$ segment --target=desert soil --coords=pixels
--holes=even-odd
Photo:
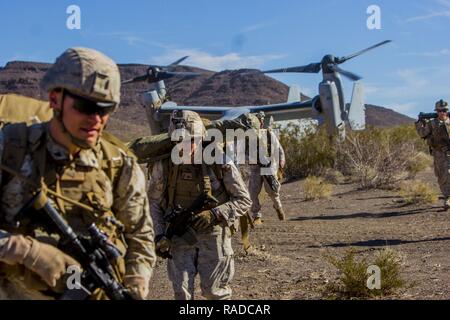
[[[402,276],[408,285],[386,299],[450,299],[450,257],[449,253],[450,235],[450,212],[442,211],[442,199],[432,205],[417,205],[403,206],[395,191],[375,190],[363,191],[358,189],[357,185],[351,183],[335,185],[332,197],[328,200],[304,202],[302,190],[303,180],[284,184],[282,188],[282,198],[287,216],[287,221],[278,221],[268,197],[263,195],[263,205],[264,223],[251,232],[252,249],[248,255],[243,251],[239,233],[234,236],[235,264],[236,271],[232,284],[234,299],[324,299],[324,288],[327,283],[336,281],[338,274],[336,268],[329,263],[325,256],[342,257],[349,248],[356,248],[359,257],[373,258],[376,251],[388,247],[403,257]],[[173,299],[171,285],[167,277],[166,262],[159,260],[151,284],[150,299]],[[429,183],[438,191],[438,187],[432,171],[429,169],[417,177]],[[196,297],[202,299],[198,280],[196,286]]]

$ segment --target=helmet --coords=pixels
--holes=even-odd
[[[169,130],[169,134],[171,137],[175,130],[185,130],[181,133],[183,136],[187,134],[191,137],[205,137],[206,133],[206,129],[200,116],[196,112],[184,110],[177,110],[172,112],[170,119]]]
[[[252,128],[258,131],[260,128],[261,130],[261,122],[259,116],[258,118],[258,114],[249,113],[248,115],[247,113],[247,117]]]
[[[44,91],[49,92],[54,89],[63,88],[74,94],[96,102],[98,107],[105,107],[118,106],[120,102],[120,75],[118,67],[115,62],[103,54],[95,50],[86,48],[70,48],[63,53],[49,69],[42,79],[41,86]]]
[[[261,111],[257,113],[256,112],[256,116],[260,121],[264,121],[265,115],[266,114],[262,111]]]
[[[439,109],[448,109],[446,110],[450,109],[448,107],[448,103],[442,99],[438,101],[437,101],[435,105],[435,110],[437,111]]]

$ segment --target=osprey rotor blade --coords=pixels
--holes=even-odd
[[[124,84],[134,83],[137,82],[146,81],[148,77],[147,73],[146,75],[140,76],[130,79],[124,81],[123,80],[121,84],[123,85]]]
[[[370,47],[362,50],[360,51],[344,57],[338,58],[338,62],[336,63],[340,64],[348,60],[365,53],[371,50],[386,44],[392,42],[392,40],[386,40],[382,42],[381,42]]]
[[[294,67],[277,69],[263,71],[263,73],[318,73],[321,69],[321,63],[312,63],[307,65]]]
[[[172,76],[190,77],[199,76],[201,75],[201,73],[193,72],[171,72],[167,71],[169,72],[163,72],[166,74]]]
[[[339,73],[353,81],[357,81],[363,78],[353,73],[342,69],[336,65],[330,65],[329,68],[334,71]]]
[[[167,67],[171,67],[176,66],[178,65],[189,57],[190,56],[185,56],[183,57],[167,66]]]

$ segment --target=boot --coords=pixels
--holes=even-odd
[[[254,226],[258,226],[262,224],[262,221],[261,217],[258,217],[254,218],[253,222]]]
[[[261,225],[263,221],[262,220],[262,215],[259,211],[259,213],[252,213],[251,216],[253,219],[253,224],[255,227]]]
[[[450,197],[446,197],[444,200],[444,210],[446,210],[446,211],[450,209]]]
[[[283,209],[281,208],[277,209],[276,210],[277,214],[280,221],[284,221],[285,219],[285,214]]]

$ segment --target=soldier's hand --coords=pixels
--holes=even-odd
[[[79,267],[79,263],[75,260],[54,246],[43,243],[30,237],[24,237],[21,235],[11,235],[7,245],[7,249],[5,253],[0,259],[9,264],[14,264],[18,263],[22,264],[27,268],[39,275],[50,287],[55,287],[59,279],[61,279],[66,273],[68,267],[73,265]]]
[[[141,300],[145,300],[147,297],[149,293],[149,287],[148,282],[144,277],[137,275],[129,275],[124,277],[124,284],[125,286],[129,291],[131,295],[134,299]]]
[[[194,216],[192,223],[192,227],[197,231],[201,231],[205,230],[214,225],[218,222],[218,220],[215,215],[211,210],[207,210],[200,213]]]
[[[172,258],[171,254],[170,253],[171,242],[168,238],[163,235],[157,235],[155,238],[155,249],[156,255],[164,259],[171,258]]]

